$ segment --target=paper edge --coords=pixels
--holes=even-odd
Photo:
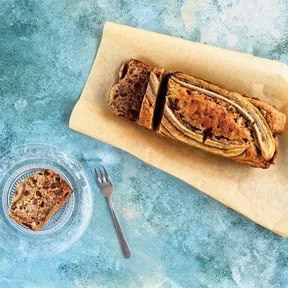
[[[163,171],[169,175],[174,177],[184,182],[208,196],[240,214],[241,215],[258,225],[263,227],[268,230],[275,233],[280,236],[284,238],[288,237],[288,229],[285,231],[281,229],[277,230],[276,226],[273,230],[272,228],[260,223],[261,221],[256,222],[250,217],[246,216],[245,213],[240,212],[233,206],[229,202],[224,203],[219,199],[217,199],[198,188],[190,184],[178,177],[172,174],[149,163],[132,153],[122,148],[111,143],[103,142],[105,141],[100,140],[89,133],[85,134],[75,127],[73,120],[74,116],[80,108],[82,101],[87,102],[83,99],[81,99],[87,85],[87,83],[90,77],[94,67],[94,65],[96,66],[97,59],[98,53],[103,43],[105,31],[110,25],[114,25],[126,27],[133,29],[151,33],[158,35],[166,36],[170,38],[177,38],[176,37],[151,31],[148,31],[144,29],[129,26],[115,23],[115,22],[106,21],[104,24],[103,32],[100,44],[97,52],[95,56],[86,82],[81,94],[72,111],[69,121],[69,128],[82,134],[86,135],[99,141],[115,147],[124,151],[137,158],[145,163]],[[267,61],[276,65],[282,65],[283,68],[287,69],[288,65],[282,62],[276,61],[270,59],[258,57],[248,54],[227,49],[215,46],[208,45],[220,51],[230,52],[238,54],[242,54],[245,57],[252,57],[253,59],[258,58]],[[191,41],[186,39],[178,38],[178,39],[182,41],[196,43],[200,45],[207,45],[205,44]],[[93,114],[92,112],[88,111],[88,112]],[[80,122],[78,117],[78,122]],[[227,206],[226,203],[229,203]]]
[[[81,101],[85,102],[85,100],[81,100],[78,100],[72,112],[69,123],[69,128],[77,132],[88,136],[101,142],[109,145],[126,152],[140,160],[146,164],[147,164],[166,173],[170,176],[174,177],[183,182],[198,190],[205,195],[209,196],[210,197],[228,208],[229,208],[246,218],[258,225],[284,238],[288,237],[288,231],[283,231],[280,229],[268,227],[268,226],[264,224],[257,220],[257,222],[253,221],[249,215],[248,217],[245,213],[241,212],[228,201],[227,200],[225,204],[221,199],[217,199],[201,190],[201,189],[197,188],[178,177],[172,174],[149,163],[132,153],[116,145],[111,144],[103,141],[91,135],[85,131],[85,134],[79,130],[76,123],[75,124],[72,118],[81,108]],[[94,115],[94,113],[90,111],[86,111],[86,117],[89,113],[89,115]],[[80,124],[82,120],[82,119],[78,117],[77,119],[77,123]]]

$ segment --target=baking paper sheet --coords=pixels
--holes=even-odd
[[[176,142],[158,136],[154,133],[115,116],[108,107],[109,91],[118,78],[118,72],[121,62],[134,58],[173,71],[182,71],[215,83],[225,88],[242,93],[246,93],[274,105],[288,116],[288,68],[285,64],[211,46],[108,22],[104,26],[102,40],[87,82],[81,96],[72,113],[70,121],[70,128],[127,151],[144,161],[186,182],[249,218],[259,224],[284,237],[288,236],[288,124],[284,134],[280,138],[280,154],[276,165],[266,170],[252,168],[235,163],[230,160],[220,158]]]

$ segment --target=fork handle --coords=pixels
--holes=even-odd
[[[126,239],[123,231],[120,224],[117,216],[115,212],[113,203],[111,199],[112,198],[107,198],[111,212],[114,223],[117,233],[121,246],[122,251],[125,258],[130,258],[131,254],[131,250],[128,243]]]

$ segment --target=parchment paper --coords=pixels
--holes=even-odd
[[[231,90],[252,95],[274,105],[288,116],[288,68],[285,64],[240,53],[138,29],[113,23],[107,22],[104,27],[101,44],[87,82],[80,99],[73,110],[70,121],[70,128],[127,151],[146,162],[173,175],[186,182],[263,226],[284,237],[288,236],[288,145],[288,124],[284,134],[280,138],[280,155],[276,165],[266,170],[252,168],[235,163],[230,160],[220,158],[176,142],[161,137],[134,124],[114,116],[108,106],[109,90],[116,81],[120,64],[124,61],[134,58],[174,71],[182,71],[207,80]]]

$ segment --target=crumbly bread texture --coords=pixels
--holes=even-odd
[[[34,231],[40,230],[67,200],[73,191],[67,182],[61,178],[59,174],[51,170],[41,170],[36,172],[30,177],[25,179],[17,184],[15,195],[13,196],[11,204],[9,208],[9,216],[19,223],[24,225]]]
[[[158,134],[184,143],[219,156],[229,158],[240,163],[259,168],[267,168],[274,163],[279,152],[278,143],[278,135],[283,133],[286,120],[286,116],[274,107],[255,98],[229,91],[211,83],[184,73],[179,72],[171,73],[159,68],[152,68],[136,60],[130,60],[126,74],[122,80],[112,88],[110,95],[110,105],[116,114],[134,121],[143,127],[155,130]],[[127,101],[127,91],[129,91],[129,99],[136,98],[137,107],[131,114],[132,100]],[[118,106],[122,108],[117,110],[111,103],[115,103],[115,98],[119,100]],[[141,80],[139,75],[143,76],[141,90],[137,84]],[[129,77],[130,73],[136,73],[137,78]],[[125,74],[122,66],[120,75]]]
[[[142,104],[143,99],[146,92],[147,85],[149,80],[150,74],[153,68],[137,60],[131,59],[126,67],[122,64],[120,69],[119,74],[120,81],[115,85],[113,87],[110,92],[110,98],[109,105],[117,116],[122,117],[134,122],[138,120]]]

